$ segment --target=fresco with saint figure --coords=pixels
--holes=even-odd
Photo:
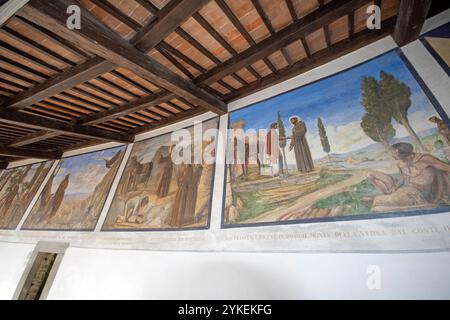
[[[243,164],[227,164],[226,195],[222,223],[224,227],[348,220],[390,216],[420,214],[448,211],[450,204],[450,135],[448,118],[440,107],[432,103],[398,51],[392,51],[370,61],[316,82],[231,113],[230,118],[230,128],[243,129],[246,134],[238,142],[246,144],[253,139],[261,139],[265,142],[259,144],[257,161],[249,162],[247,151],[243,156]],[[260,129],[265,129],[266,135],[255,135]],[[269,141],[277,140],[276,151]],[[271,157],[275,150],[278,156]],[[239,154],[235,152],[233,157],[238,158]]]
[[[194,133],[194,127],[185,129],[192,137],[191,144],[184,147],[190,149],[199,146],[204,154],[209,153],[214,163],[206,162],[204,158],[192,163],[182,163],[172,160],[184,152],[177,149],[177,143],[173,141],[171,133],[166,134],[135,143],[120,182],[102,230],[168,230],[201,229],[207,228],[209,224],[210,207],[214,170],[216,139],[218,124],[218,117],[202,123],[201,133]]]
[[[0,173],[0,229],[14,229],[16,228],[39,188],[41,186],[53,164],[53,161],[47,161],[5,170],[4,172]]]
[[[84,230],[89,231],[94,229],[107,197],[125,152],[125,146],[75,156],[62,159],[46,184],[38,200],[21,229],[64,230]]]

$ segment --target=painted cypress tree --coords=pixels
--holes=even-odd
[[[362,88],[362,96],[361,103],[367,113],[363,117],[361,123],[361,127],[368,137],[369,137],[373,140],[382,144],[389,154],[390,142],[394,137],[396,133],[394,128],[392,125],[392,114],[383,102],[378,81],[372,77],[364,77],[362,80],[361,90]]]
[[[330,155],[331,148],[330,147],[329,141],[325,127],[320,117],[318,119],[318,126],[319,134],[323,150],[327,154],[330,164],[332,163]]]
[[[385,117],[380,117],[370,113],[366,113],[363,117],[361,123],[361,127],[368,137],[377,142],[381,143],[384,147],[387,153],[389,154],[390,148],[390,141],[394,138],[396,133],[394,128],[391,123],[391,120]]]
[[[283,157],[282,159],[281,159],[284,163],[283,167],[286,175],[289,173],[287,165],[287,162],[285,149],[287,144],[286,135],[286,131],[280,112],[278,111],[277,115],[277,119],[279,135],[279,145],[282,151]]]
[[[386,108],[391,112],[395,121],[404,127],[420,149],[424,151],[427,150],[412,127],[408,118],[408,112],[412,104],[411,97],[411,90],[409,86],[397,79],[392,75],[381,70],[380,76],[381,80],[379,81],[380,95]]]
[[[377,80],[373,77],[363,77],[362,79],[361,88],[362,92],[361,103],[367,113],[373,113],[371,114],[381,113],[385,107],[381,98],[379,85]],[[390,113],[390,110],[384,110],[385,113]]]

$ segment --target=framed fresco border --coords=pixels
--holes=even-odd
[[[450,76],[450,68],[441,57],[429,43],[426,39],[425,37],[421,37],[420,40],[420,41],[424,46],[430,53],[437,62],[448,76]]]
[[[18,228],[21,226],[24,220],[29,215],[30,211],[30,207],[34,206],[36,198],[39,196],[42,191],[50,176],[53,172],[56,167],[57,163],[59,163],[59,160],[45,160],[43,161],[37,161],[30,164],[25,164],[10,168],[5,169],[0,172],[0,179],[7,170],[12,170],[23,167],[28,166],[34,166],[32,165],[48,162],[50,162],[50,167],[48,172],[45,176],[42,182],[37,189],[34,195],[32,196],[30,201],[23,212],[19,221],[15,227],[8,228],[4,228],[0,227],[0,231],[8,231],[19,230]]]
[[[373,220],[419,216],[423,216],[446,213],[450,211],[450,205],[429,210],[407,210],[399,212],[393,212],[377,213],[362,215],[350,215],[342,217],[328,217],[322,218],[300,219],[278,222],[280,221],[251,223],[225,224],[225,208],[227,176],[227,165],[225,165],[222,206],[221,211],[221,229],[230,229],[247,228],[266,227],[295,225],[314,224],[318,223],[356,221]],[[229,115],[244,109],[249,108],[261,103],[317,83],[356,68],[393,52],[397,53],[401,60],[412,75],[436,111],[450,128],[450,119],[432,92],[417,72],[412,64],[404,54],[401,49],[397,47],[380,54],[357,64],[308,83],[277,94],[242,107],[229,112],[227,129],[230,129],[231,123],[231,118]],[[228,143],[225,147],[228,148]]]
[[[125,153],[123,157],[120,165],[118,169],[117,173],[112,182],[110,190],[106,198],[105,203],[102,209],[98,219],[95,227],[94,232],[100,232],[102,226],[105,221],[113,200],[117,191],[118,186],[129,159],[132,150],[135,143],[131,143],[126,146]]]
[[[431,103],[448,127],[450,128],[450,118],[440,104],[437,99],[423,79],[420,76],[412,64],[406,56],[401,49],[397,49],[396,51],[411,73]]]
[[[27,228],[22,226],[19,231],[31,231],[38,232],[42,231],[51,232],[94,232],[103,209],[105,207],[107,198],[111,191],[112,187],[112,182],[109,188],[100,212],[97,218],[93,228],[85,229],[80,228],[74,229],[67,229],[45,228]],[[68,156],[61,159],[60,162],[66,159],[73,158],[78,156],[85,155],[98,152],[110,150],[118,148],[124,148],[124,151],[126,151],[127,145],[120,145],[111,147],[94,151],[90,151],[82,152],[78,154]],[[37,198],[36,202],[38,201],[41,195],[42,189]],[[33,207],[30,211],[27,217],[28,218],[36,203],[34,203]],[[114,176],[113,182],[119,171],[119,169]],[[25,224],[26,220],[22,223]],[[55,170],[56,172],[56,167]]]
[[[158,228],[126,229],[122,228],[112,229],[105,229],[106,218],[109,213],[109,208],[102,226],[99,231],[106,233],[126,233],[135,232],[139,233],[150,232],[173,232],[192,231],[209,230],[211,226],[212,206],[214,195],[214,184],[216,177],[215,173],[216,169],[217,161],[217,156],[215,161],[212,169],[211,194],[209,201],[209,212],[207,221],[207,225],[202,227],[195,227],[171,228]],[[156,135],[145,139],[140,140],[134,143],[131,151],[130,156],[134,150],[136,144],[142,141],[146,141],[163,136],[170,134],[175,131],[188,129],[194,127],[196,124],[184,126],[174,130]],[[219,132],[220,122],[220,117],[215,115],[214,117],[201,121],[202,123],[208,121],[217,120],[217,129]],[[110,207],[114,201],[117,196],[117,192],[115,192],[114,196],[111,202]],[[216,150],[217,150],[218,140],[216,136]],[[119,181],[119,185],[122,180],[123,176],[123,171],[122,175]]]

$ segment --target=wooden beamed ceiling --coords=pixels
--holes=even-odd
[[[63,152],[109,141],[128,143],[133,141],[135,135],[181,121],[208,111],[221,115],[227,112],[226,103],[308,71],[393,33],[397,43],[405,44],[416,39],[432,1],[398,0],[187,0],[133,0],[127,1],[105,0],[88,0],[16,1],[1,1],[0,20],[2,24],[0,32],[0,168],[15,160],[26,158],[53,159],[61,157]],[[382,9],[382,30],[368,30],[366,7],[371,4],[380,5]],[[66,26],[68,5],[77,4],[81,9],[81,30],[71,30]]]

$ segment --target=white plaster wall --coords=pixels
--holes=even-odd
[[[27,264],[29,258],[34,248],[34,245],[26,244],[4,243],[0,242],[0,300],[10,300],[13,296],[17,286],[21,278]]]
[[[242,253],[206,253],[103,250],[69,248],[60,267],[48,299],[258,299],[450,299],[450,253],[404,254],[358,254],[332,254]],[[369,276],[367,272],[368,266],[379,266],[381,273],[381,290],[369,290],[366,284]]]
[[[252,241],[237,246],[224,242],[222,238],[235,233],[246,234],[254,232],[257,236],[269,231],[284,234],[291,231],[302,231],[321,230],[322,225],[290,226],[255,229],[220,230],[220,219],[223,179],[223,168],[219,165],[217,171],[213,204],[211,230],[191,232],[180,235],[172,233],[77,233],[0,231],[0,299],[11,299],[35,244],[39,240],[71,242],[74,247],[68,248],[49,295],[49,299],[210,299],[214,298],[251,299],[354,299],[435,298],[450,299],[450,259],[448,229],[442,229],[437,236],[423,234],[400,238],[394,237],[360,240],[361,247],[375,247],[377,251],[389,247],[397,252],[378,254],[332,253],[299,253],[307,248],[303,240],[295,240],[288,243],[270,240],[270,244]],[[396,46],[390,37],[302,75],[235,102],[229,108],[233,110],[316,80],[376,56]],[[405,48],[404,52],[447,112],[450,105],[449,95],[450,85],[442,70],[420,44],[417,42]],[[409,218],[411,227],[430,225],[444,225],[449,222],[449,215],[436,215],[428,217]],[[367,288],[367,268],[372,265],[379,266],[381,271],[381,290],[372,291]],[[143,135],[139,139],[146,138],[191,124],[196,120],[210,118],[210,113],[173,126]],[[341,249],[346,239],[327,241],[321,248],[331,251]],[[439,247],[443,252],[413,253],[400,253],[401,248],[416,249],[430,250]],[[426,23],[429,29],[450,20],[450,10],[437,19],[439,23]],[[393,219],[380,222],[375,226],[386,229],[396,223]],[[129,250],[136,248],[151,250],[184,250],[186,252],[140,251]],[[310,238],[310,246],[316,246],[325,240]],[[266,253],[234,252],[224,252],[220,250],[249,251],[267,251]],[[75,152],[86,152],[113,146],[106,145]],[[95,249],[117,246],[125,250]],[[206,250],[209,252],[188,252],[193,249],[193,242],[196,250]],[[404,227],[407,219],[401,219],[398,224]],[[343,228],[347,223],[340,223],[333,226]],[[226,116],[221,119],[223,129],[226,123]],[[178,236],[186,238],[184,243]],[[289,253],[282,250],[296,250]],[[364,222],[371,228],[370,222]]]

